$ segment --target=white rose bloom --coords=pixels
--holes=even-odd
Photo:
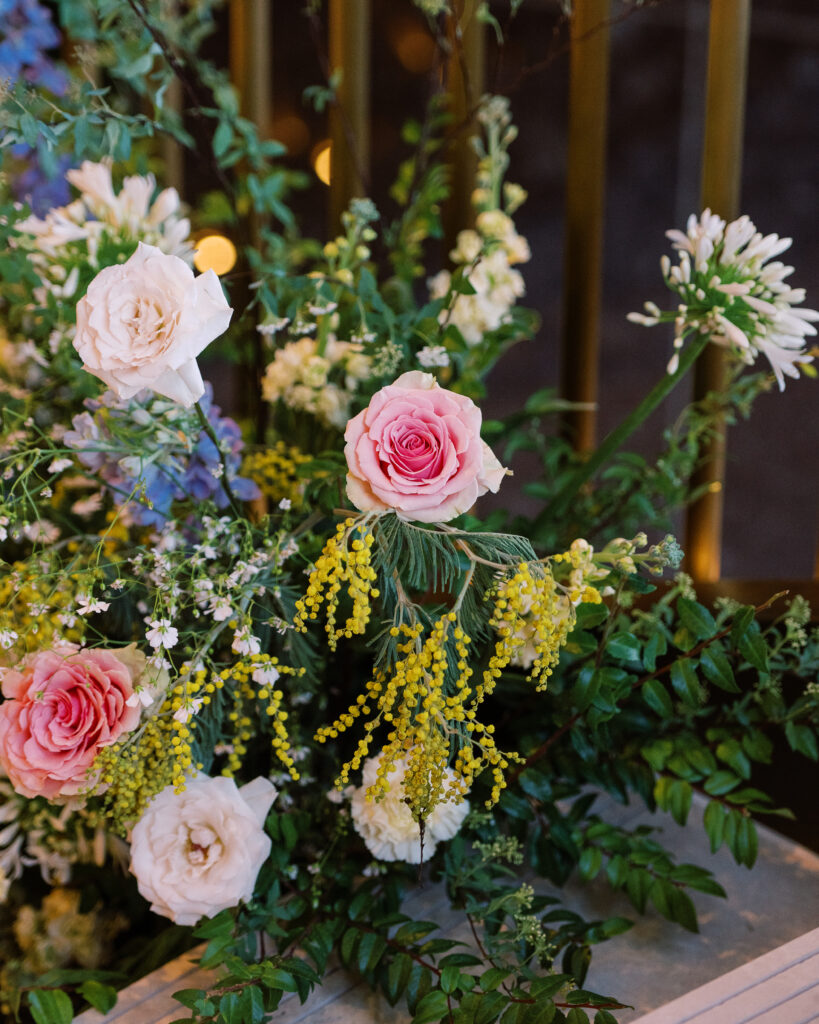
[[[144,387],[189,407],[204,394],[204,385],[195,359],[202,350],[227,329],[232,312],[225,299],[217,276],[211,269],[196,278],[183,260],[140,242],[136,251],[125,264],[104,268],[92,281],[77,307],[77,330],[73,343],[84,362],[84,368],[104,381],[121,399],[129,399]]]
[[[135,875],[141,895],[151,902],[151,910],[181,925],[193,925],[203,916],[213,916],[222,910],[251,899],[259,870],[271,851],[271,841],[263,831],[264,820],[278,792],[267,779],[259,777],[239,789],[231,778],[200,775],[188,781],[186,790],[179,794],[169,785],[154,798],[132,832],[130,870]]]
[[[363,785],[351,792],[351,816],[355,828],[375,858],[385,861],[403,861],[414,864],[420,863],[422,851],[419,828],[404,800],[402,784],[407,765],[406,759],[396,761],[394,774],[390,776],[390,790],[380,801],[368,800],[366,794],[367,789],[376,783],[379,757],[366,759],[363,766]],[[452,838],[459,830],[469,810],[469,801],[463,800],[457,803],[448,802],[437,805],[425,822],[423,850],[426,857],[432,856],[438,843]],[[454,779],[454,771],[447,769],[447,779]]]

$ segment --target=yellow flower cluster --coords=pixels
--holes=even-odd
[[[397,760],[407,756],[408,764],[403,783],[406,801],[416,820],[424,820],[439,803],[449,800],[457,802],[469,791],[476,775],[489,765],[493,772],[493,789],[488,805],[496,802],[505,783],[503,772],[518,755],[499,752],[493,738],[494,727],[478,721],[475,709],[479,699],[468,682],[473,673],[469,665],[470,638],[463,630],[454,611],[438,619],[424,638],[422,624],[394,626],[391,635],[404,638],[396,649],[403,657],[396,662],[388,676],[378,672],[367,684],[366,691],[332,725],[319,730],[315,738],[322,743],[351,727],[359,716],[372,716],[352,758],[342,766],[336,785],[342,788],[368,755],[373,731],[383,722],[391,728],[381,753],[376,784],[368,792],[369,798],[378,800],[390,789],[388,774]],[[450,753],[455,750],[454,771],[448,772]]]
[[[97,787],[106,787],[103,796],[107,816],[113,823],[114,830],[124,833],[140,818],[151,799],[169,784],[178,792],[184,791],[186,778],[203,766],[193,760],[192,744],[196,723],[195,716],[184,712],[199,702],[209,704],[213,692],[225,684],[218,677],[208,682],[208,672],[203,669],[191,673],[186,679],[169,690],[158,714],[145,720],[136,732],[129,734],[116,743],[103,749],[96,758],[92,770]],[[182,667],[184,677],[188,667]]]
[[[289,753],[291,745],[286,726],[288,713],[280,708],[285,695],[281,690],[273,688],[272,683],[258,682],[253,679],[254,672],[263,679],[266,674],[273,682],[279,674],[299,676],[304,674],[305,670],[282,665],[277,657],[264,654],[255,654],[239,661],[220,673],[219,678],[222,685],[229,682],[233,692],[233,706],[227,717],[232,724],[233,742],[227,752],[227,764],[222,770],[223,775],[233,777],[241,768],[242,760],[248,749],[248,743],[261,731],[256,720],[260,714],[269,719],[272,736],[271,744],[274,754],[296,782],[300,778]]]
[[[43,576],[26,563],[17,562],[0,580],[0,632],[7,631],[17,637],[17,641],[9,651],[0,651],[3,661],[11,662],[18,656],[47,647],[56,641],[82,642],[82,620],[72,623],[70,617],[61,620],[60,615],[73,601],[73,589],[72,578]]]
[[[327,541],[310,576],[305,596],[297,601],[294,625],[299,631],[306,632],[308,620],[315,620],[323,603],[326,611],[326,630],[330,649],[335,650],[338,639],[364,633],[371,614],[370,599],[379,597],[379,590],[372,585],[378,577],[371,564],[371,550],[375,540],[366,523],[347,519],[337,527],[335,535]],[[346,595],[352,600],[352,611],[343,626],[335,626],[342,587],[346,584]]]
[[[532,645],[533,657],[527,678],[536,682],[537,691],[544,690],[574,621],[573,607],[560,592],[549,569],[537,563],[520,563],[514,572],[504,577],[490,596],[494,606],[490,624],[495,629],[498,638],[487,668],[484,673],[482,685],[478,687],[479,699],[491,692],[502,672],[524,646]]]
[[[574,605],[578,603],[601,603],[602,597],[599,591],[591,584],[589,580],[600,579],[608,575],[608,569],[595,563],[593,559],[594,550],[588,542],[581,538],[574,540],[568,551],[554,555],[550,561],[563,570],[569,569],[569,590],[567,594],[568,600]],[[623,567],[626,571],[635,572],[634,565],[631,561],[630,568]]]
[[[283,499],[287,499],[295,506],[301,505],[303,497],[304,480],[298,476],[298,466],[310,461],[310,456],[304,453],[297,447],[289,446],[283,441],[279,440],[272,446],[260,451],[252,451],[245,455],[242,465],[242,476],[251,478],[259,487],[264,497],[272,504],[276,504]]]

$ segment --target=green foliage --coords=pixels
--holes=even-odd
[[[494,785],[485,772],[470,795],[473,810],[463,829],[421,871],[444,882],[453,911],[469,924],[474,943],[455,941],[439,921],[416,920],[402,909],[419,876],[409,865],[376,866],[346,814],[326,798],[327,781],[350,751],[346,735],[329,751],[313,742],[317,729],[349,706],[351,682],[399,659],[395,624],[411,618],[426,625],[452,607],[475,642],[475,666],[484,667],[491,635],[486,600],[505,568],[565,549],[579,535],[598,545],[614,536],[667,528],[673,513],[695,497],[690,478],[718,423],[744,417],[768,382],[759,375],[733,378],[726,389],[682,413],[655,460],[621,452],[574,494],[580,460],[549,425],[567,404],[540,390],[504,422],[484,423],[484,435],[505,459],[533,451],[543,472],[526,490],[545,503],[533,524],[498,510],[486,523],[465,515],[454,525],[425,527],[388,513],[377,520],[373,556],[383,616],[357,641],[332,653],[291,629],[305,567],[317,558],[345,492],[340,424],[278,401],[267,425],[261,407],[249,409],[262,444],[284,439],[309,455],[293,472],[304,485],[302,521],[281,506],[259,522],[238,518],[211,552],[190,557],[182,528],[162,553],[132,539],[126,557],[105,548],[116,532],[105,514],[79,525],[64,494],[47,508],[63,534],[58,544],[37,546],[3,528],[4,566],[27,557],[52,594],[81,575],[104,593],[112,608],[87,627],[92,641],[141,641],[144,613],[172,615],[181,639],[169,659],[186,686],[188,660],[218,674],[233,662],[229,623],[200,624],[210,592],[196,593],[204,558],[209,582],[226,587],[238,565],[255,570],[232,586],[255,637],[307,674],[288,678],[286,699],[302,778],[281,794],[265,825],[272,844],[251,900],[188,929],[171,927],[117,951],[119,973],[65,969],[30,978],[10,955],[13,993],[37,1024],[67,1023],[82,1000],[106,1014],[124,977],[150,970],[197,939],[206,943],[201,966],[220,971],[212,987],[175,993],[193,1021],[260,1024],[289,996],[305,1001],[335,958],[420,1024],[612,1024],[623,1003],[585,988],[594,946],[628,931],[631,921],[620,914],[589,922],[565,906],[559,890],[570,878],[605,883],[634,908],[696,931],[699,900],[725,894],[707,869],[677,861],[653,827],[624,828],[608,821],[604,795],[622,804],[636,799],[682,827],[699,815],[712,852],[726,846],[737,863],[751,867],[757,855],[756,817],[783,814],[757,781],[778,739],[813,762],[819,760],[817,685],[794,687],[819,672],[819,635],[807,631],[809,612],[796,602],[771,622],[763,608],[702,605],[683,575],[666,586],[641,575],[634,563],[605,562],[606,602],[568,608],[575,624],[545,692],[533,693],[520,667],[509,666],[484,705],[500,749],[521,751],[491,812],[480,810]],[[52,155],[116,159],[115,178],[156,167],[155,142],[163,133],[190,148],[217,184],[193,215],[197,226],[228,229],[240,249],[240,270],[226,285],[237,314],[221,349],[256,383],[277,345],[276,332],[287,319],[291,338],[314,336],[319,361],[334,337],[352,340],[372,371],[349,394],[349,415],[365,407],[375,390],[419,364],[419,351],[439,349],[438,377],[456,392],[480,398],[486,375],[505,350],[538,329],[534,311],[516,307],[475,346],[453,316],[458,300],[476,294],[473,271],[495,242],[483,238],[479,257],[454,269],[444,296],[419,298],[430,243],[442,237],[440,207],[450,192],[445,151],[455,129],[441,93],[434,94],[422,121],[408,123],[402,136],[409,150],[382,214],[371,200],[354,200],[330,243],[301,237],[289,199],[304,180],[281,166],[282,146],[260,137],[225,74],[198,52],[215,25],[211,0],[182,6],[173,18],[160,0],[58,0],[62,25],[80,50],[78,75],[64,98],[47,97],[18,82],[0,105],[3,158],[17,142],[41,143]],[[76,302],[99,269],[128,259],[138,239],[105,233],[96,250],[69,245],[62,270],[77,270],[73,294],[40,294],[38,274],[15,226],[22,214],[4,194],[0,199],[0,298],[9,335],[32,342],[49,375],[21,398],[9,387],[0,396],[3,478],[0,513],[13,506],[22,521],[36,521],[56,480],[52,426],[98,390],[68,344],[52,344],[55,330],[69,336]],[[271,774],[269,726],[258,708],[239,708],[229,670],[198,723],[191,761],[218,772],[228,746],[243,746],[247,774]],[[510,211],[522,198],[503,181],[513,132],[504,105],[490,99],[481,106],[481,202]],[[118,459],[147,444],[157,424],[130,424],[116,441]],[[340,72],[306,92],[318,111],[336,102]],[[112,588],[129,560],[143,564],[145,575],[121,592]],[[167,99],[175,77],[183,88],[190,133]],[[348,386],[341,363],[329,368],[322,386]],[[89,884],[82,896],[89,906],[113,894]],[[246,745],[230,729],[245,716],[252,725]],[[122,895],[132,919],[139,922],[132,890]],[[499,31],[487,4],[479,5],[480,18]],[[191,500],[185,512],[218,512]]]

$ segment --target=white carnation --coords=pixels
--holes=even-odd
[[[396,761],[394,774],[390,776],[390,791],[378,802],[367,798],[365,791],[376,783],[379,758],[368,758],[363,764],[363,784],[351,792],[351,816],[355,828],[375,858],[385,861],[403,861],[414,864],[420,863],[422,854],[420,829],[404,800],[402,782],[408,764],[405,759]],[[426,857],[432,856],[438,843],[452,838],[459,830],[469,810],[469,801],[463,800],[457,803],[449,802],[438,804],[425,821],[423,852]],[[446,779],[453,780],[455,772],[447,768]]]

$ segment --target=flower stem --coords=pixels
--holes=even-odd
[[[626,418],[612,431],[589,457],[566,481],[535,521],[536,529],[547,522],[556,520],[566,514],[580,489],[621,446],[660,404],[686,374],[709,342],[709,335],[699,335],[688,344],[681,354],[678,367],[674,373],[665,375]]]
[[[194,405],[203,431],[212,442],[217,451],[222,469],[220,480],[223,490],[234,513],[238,518],[242,518],[242,512],[228,480],[228,467],[218,439],[212,425],[207,418],[198,400]]]

